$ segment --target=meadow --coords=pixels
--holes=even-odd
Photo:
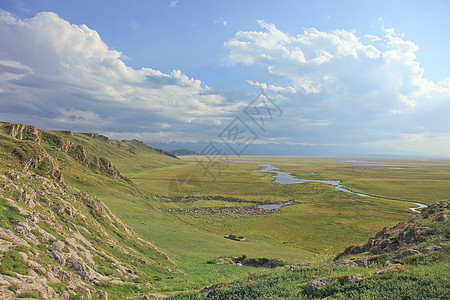
[[[228,265],[210,265],[205,262],[218,257],[240,256],[278,258],[287,263],[310,262],[318,259],[319,255],[341,252],[348,244],[361,243],[384,227],[392,226],[414,214],[409,208],[414,206],[406,201],[420,202],[427,204],[446,199],[450,192],[450,161],[429,159],[286,157],[265,157],[251,156],[229,157],[233,163],[217,162],[208,169],[203,168],[202,157],[185,156],[175,163],[155,165],[150,168],[137,166],[131,162],[119,166],[122,173],[151,195],[174,197],[199,197],[189,201],[162,201],[157,197],[149,196],[147,200],[129,201],[127,194],[113,193],[114,198],[104,196],[104,200],[119,216],[139,233],[168,253],[186,275],[160,284],[168,291],[179,289],[197,289],[208,284],[236,279],[256,269],[249,267],[238,268]],[[195,213],[185,212],[194,209],[219,209],[225,207],[243,207],[255,204],[228,202],[206,199],[211,196],[235,197],[244,201],[282,203],[289,201],[294,203],[272,214],[258,215]],[[273,175],[252,171],[259,168],[257,163],[270,163],[301,178],[310,179],[341,180],[350,190],[376,196],[364,197],[336,190],[330,185],[319,183],[308,183],[285,185],[273,183]],[[238,242],[222,238],[229,233],[246,237],[246,242]]]
[[[174,263],[175,273],[155,272],[159,266],[138,267],[141,280],[148,280],[160,293],[175,294],[179,291],[194,291],[215,283],[246,282],[252,274],[274,276],[282,272],[253,267],[210,263],[219,258],[239,257],[277,259],[288,265],[313,262],[324,263],[351,244],[362,243],[384,227],[390,227],[417,213],[408,209],[413,206],[409,201],[428,204],[447,199],[450,192],[450,159],[305,157],[244,156],[229,157],[229,161],[210,161],[208,156],[183,156],[178,159],[150,147],[139,141],[116,141],[97,134],[60,131],[42,132],[38,137],[34,130],[28,130],[23,139],[15,139],[7,134],[8,124],[0,132],[0,153],[5,159],[0,160],[0,168],[21,169],[18,157],[24,160],[42,155],[44,149],[51,157],[35,171],[44,173],[58,166],[64,177],[64,182],[100,199],[133,230],[167,254]],[[271,173],[255,172],[261,163],[269,163],[302,179],[338,180],[352,191],[375,196],[366,197],[338,190],[328,184],[313,182],[287,185],[275,183]],[[265,211],[257,207],[262,203],[292,203],[276,211]],[[123,295],[114,286],[105,287],[110,295]],[[245,241],[237,241],[223,237],[230,234],[245,237]],[[109,171],[119,171],[121,176],[111,176]],[[100,158],[107,164],[99,164]]]

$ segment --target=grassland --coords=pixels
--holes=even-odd
[[[241,256],[275,258],[281,259],[288,264],[320,260],[323,254],[341,252],[348,244],[360,243],[384,227],[392,226],[414,214],[408,201],[431,203],[449,198],[450,192],[450,160],[296,157],[267,157],[253,156],[229,157],[234,163],[216,162],[207,169],[203,168],[205,157],[188,156],[177,159],[166,155],[138,141],[114,141],[98,135],[55,131],[51,133],[83,146],[90,153],[107,158],[120,172],[121,178],[110,178],[93,169],[88,169],[73,158],[63,154],[43,139],[41,143],[48,153],[58,161],[66,183],[101,199],[131,228],[169,255],[184,275],[176,275],[165,278],[154,278],[152,285],[162,292],[197,289],[214,283],[247,280],[249,272],[262,272],[258,268],[227,265],[211,265],[206,262],[217,257]],[[255,205],[247,202],[237,203],[206,199],[211,196],[234,197],[245,201],[282,203],[289,201],[294,202],[273,214],[253,215],[170,212],[170,209],[180,210],[217,208]],[[339,191],[329,185],[318,183],[307,183],[291,185],[274,184],[271,174],[252,171],[258,168],[257,163],[272,163],[281,169],[306,179],[340,180],[353,191],[373,195],[378,198],[363,197]],[[4,156],[9,154],[16,145],[12,138],[2,135]],[[162,201],[158,196],[181,197],[194,196],[204,200],[186,201]],[[244,243],[222,238],[229,233],[247,237]],[[13,160],[1,161],[0,167],[20,168]],[[20,141],[22,148],[29,145],[30,141]]]
[[[295,204],[282,208],[277,214],[258,216],[250,215],[171,213],[166,211],[171,208],[191,209],[196,208],[214,208],[237,205],[218,201],[166,202],[151,199],[146,203],[150,207],[147,211],[141,206],[123,208],[124,203],[110,202],[111,207],[135,229],[170,253],[185,272],[189,274],[186,288],[197,288],[209,282],[227,281],[243,273],[229,266],[209,266],[204,263],[213,257],[247,255],[254,257],[279,258],[289,263],[313,260],[318,253],[342,251],[348,244],[361,242],[385,226],[392,226],[413,214],[409,209],[412,205],[404,201],[430,203],[445,199],[450,194],[449,161],[443,160],[389,159],[356,159],[358,162],[347,162],[355,159],[343,158],[289,157],[237,157],[230,160],[242,163],[223,163],[206,172],[198,162],[199,157],[182,157],[179,162],[165,166],[140,169],[131,165],[129,171],[125,165],[121,169],[133,182],[157,195],[178,196],[226,196],[261,202],[268,201],[280,203],[293,199]],[[286,185],[274,184],[271,174],[254,172],[258,163],[272,163],[284,171],[292,172],[301,178],[340,180],[352,190],[377,196],[379,198],[367,198],[339,191],[328,185],[317,183]],[[241,243],[222,239],[227,233],[245,236],[248,241]],[[429,184],[424,191],[420,190],[424,182]]]

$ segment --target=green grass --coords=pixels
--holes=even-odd
[[[24,275],[27,273],[28,266],[27,265],[23,258],[18,252],[17,250],[9,250],[3,254],[0,267],[0,273],[3,274],[13,276],[15,275],[12,273],[18,273]]]
[[[249,272],[265,273],[257,268],[206,264],[217,257],[241,256],[275,258],[291,263],[315,261],[326,248],[329,253],[341,252],[348,244],[365,242],[369,236],[386,226],[391,226],[413,214],[407,201],[430,203],[445,199],[450,193],[450,164],[448,160],[388,159],[357,158],[358,162],[346,162],[347,158],[289,157],[229,157],[242,164],[217,164],[207,173],[193,157],[172,158],[138,141],[115,141],[99,135],[53,131],[49,133],[83,147],[90,153],[87,157],[107,158],[123,177],[115,180],[103,171],[80,161],[84,154],[79,147],[73,153],[63,154],[52,139],[42,139],[41,145],[57,162],[67,183],[104,201],[112,211],[141,236],[150,241],[169,256],[175,262],[178,273],[164,272],[154,265],[145,265],[137,260],[128,262],[137,265],[143,282],[147,280],[160,291],[169,293],[181,290],[193,290],[219,282],[227,283],[246,279]],[[217,208],[229,206],[250,205],[206,200],[187,202],[163,202],[152,195],[179,196],[223,196],[263,202],[267,201],[281,203],[293,200],[293,204],[272,215],[240,215],[169,213],[167,209]],[[353,191],[374,195],[379,198],[368,198],[341,192],[326,184],[312,183],[285,185],[274,184],[272,174],[253,172],[258,163],[270,163],[301,178],[340,180]],[[0,161],[0,168],[20,168],[19,158],[39,152],[31,141],[19,141],[7,136],[5,126],[0,132],[0,151],[7,159]],[[143,255],[158,260],[156,254],[141,247],[128,240],[124,240],[109,226],[108,232],[128,246],[138,249]],[[2,202],[1,218],[9,224],[22,216]],[[222,238],[227,233],[246,237],[246,242],[237,242]],[[115,274],[107,263],[99,263],[99,271],[105,274]],[[114,295],[122,295],[113,287],[106,287]],[[115,252],[120,259],[127,260],[126,255]],[[298,296],[298,286],[292,289],[292,295]],[[89,210],[93,217],[101,217],[95,211]],[[98,237],[94,245],[103,243]]]
[[[23,298],[40,299],[44,299],[36,292],[24,292],[26,293],[22,293],[18,295],[15,296],[18,298]]]
[[[332,299],[448,299],[448,293],[450,289],[450,280],[448,276],[449,254],[450,247],[447,246],[440,250],[427,255],[421,255],[402,261],[405,266],[403,270],[390,272],[379,275],[371,275],[381,266],[377,265],[370,268],[354,267],[321,267],[315,266],[298,268],[291,271],[284,268],[280,268],[274,271],[249,274],[246,278],[230,283],[225,283],[214,286],[215,292],[209,295],[207,299],[317,299],[327,298]],[[350,275],[361,274],[365,278],[353,284],[344,283],[340,278],[324,288],[309,291],[305,289],[306,283],[314,279],[321,277]],[[207,293],[194,292],[186,294],[178,294],[168,299],[206,299]],[[396,254],[390,254],[390,258]]]

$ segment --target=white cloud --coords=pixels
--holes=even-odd
[[[360,143],[364,141],[379,139],[378,132],[384,130],[397,134],[425,134],[430,142],[429,146],[424,145],[420,151],[435,153],[432,146],[439,142],[446,146],[450,136],[438,131],[442,128],[450,129],[450,122],[447,115],[450,110],[450,78],[437,83],[425,78],[423,69],[417,60],[416,53],[420,47],[389,28],[382,28],[382,36],[366,35],[359,37],[354,31],[336,30],[329,32],[320,31],[314,28],[304,30],[302,34],[294,35],[280,31],[275,25],[260,21],[261,31],[241,31],[223,45],[228,51],[227,61],[231,66],[236,64],[266,66],[267,73],[261,74],[256,78],[248,78],[248,83],[283,96],[283,101],[288,108],[283,124],[292,132],[298,132],[292,135],[293,139],[315,140],[335,142],[345,136],[346,142]],[[302,122],[297,121],[299,112],[306,119],[311,120],[309,124],[312,129],[308,131]],[[410,136],[403,136],[402,143],[415,142]],[[331,124],[338,134],[333,135],[330,131]]]
[[[215,24],[224,24],[222,25],[227,26],[227,20],[223,19],[224,18],[220,18],[214,21]]]
[[[149,68],[134,69],[124,64],[122,52],[111,49],[104,43],[97,32],[84,25],[72,25],[54,13],[48,12],[38,13],[34,18],[20,19],[5,11],[0,10],[0,34],[2,41],[0,45],[0,95],[1,99],[0,108],[3,112],[9,111],[16,114],[29,114],[35,117],[39,114],[41,118],[47,118],[53,122],[89,123],[94,121],[103,112],[114,112],[113,119],[122,118],[128,114],[133,115],[140,114],[140,118],[151,120],[163,120],[182,123],[193,119],[198,123],[206,123],[226,113],[227,109],[223,104],[224,98],[197,79],[188,77],[179,70],[175,70],[168,74]],[[122,121],[133,122],[145,120],[128,119]],[[98,122],[98,126],[105,123]]]
[[[61,117],[56,120],[63,123],[76,123],[80,122],[93,124],[100,121],[99,115],[91,111],[87,111],[72,109],[67,110],[63,108],[58,109],[61,114]]]
[[[170,4],[171,7],[176,7],[178,3],[178,0],[173,0],[175,1],[171,1]]]

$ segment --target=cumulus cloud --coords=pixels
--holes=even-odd
[[[179,70],[175,70],[168,74],[149,68],[134,69],[126,65],[122,53],[109,48],[102,40],[97,32],[84,25],[74,25],[61,18],[56,13],[42,12],[30,19],[21,19],[5,11],[0,11],[0,36],[2,40],[0,47],[0,110],[3,118],[16,119],[17,115],[22,115],[22,119],[31,118],[46,119],[54,125],[66,123],[85,125],[97,125],[94,130],[118,121],[145,123],[143,119],[137,120],[133,119],[123,120],[124,115],[134,116],[138,114],[147,121],[159,119],[182,124],[188,122],[207,123],[226,113],[223,96],[196,79],[188,77]],[[142,128],[148,131],[152,128]]]
[[[450,79],[437,83],[425,78],[423,69],[417,60],[416,53],[419,49],[416,44],[403,38],[392,29],[383,27],[381,36],[367,34],[361,37],[353,31],[341,30],[325,32],[310,28],[297,35],[288,34],[277,29],[275,25],[259,21],[261,31],[240,31],[223,45],[228,51],[227,61],[231,65],[240,64],[248,66],[265,66],[267,72],[258,78],[248,78],[249,84],[262,88],[280,99],[288,109],[284,119],[284,126],[296,134],[290,136],[299,141],[308,142],[353,143],[362,145],[369,141],[379,140],[382,145],[384,132],[395,132],[404,145],[408,140],[411,147],[419,143],[419,139],[405,138],[404,134],[430,134],[439,128],[450,128],[450,123],[442,111],[450,112]],[[437,137],[425,139],[429,148],[445,146],[446,152],[450,153],[449,146]],[[388,154],[389,143],[384,143]],[[448,139],[449,135],[442,135],[443,139]],[[289,135],[287,131],[279,134]]]

